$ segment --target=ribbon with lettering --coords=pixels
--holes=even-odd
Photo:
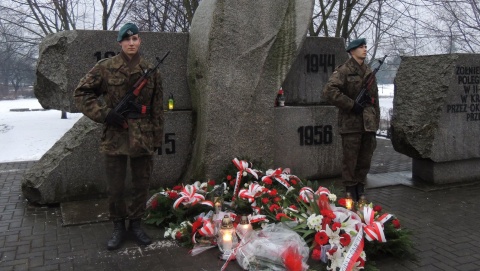
[[[376,240],[382,242],[386,242],[386,239],[384,233],[383,223],[389,220],[393,216],[390,214],[384,214],[375,220],[374,215],[374,210],[368,206],[364,206],[363,211],[364,218],[365,224],[364,222],[363,228],[365,232],[365,236],[368,241]]]
[[[234,201],[237,195],[239,186],[241,182],[241,179],[245,171],[251,174],[258,180],[258,176],[256,172],[251,168],[249,163],[243,160],[239,160],[235,157],[232,161],[237,168],[238,170],[235,183],[233,194],[232,201]]]
[[[340,271],[348,271],[352,270],[355,263],[360,256],[361,252],[362,252],[364,247],[363,231],[361,228],[360,230],[357,234],[344,258],[344,260],[340,269]]]

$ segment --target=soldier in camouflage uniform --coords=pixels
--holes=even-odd
[[[375,81],[368,93],[372,98],[372,102],[364,107],[354,101],[361,90],[362,85],[373,71],[364,63],[367,54],[366,39],[358,39],[352,41],[349,45],[346,50],[352,57],[343,64],[337,67],[329,79],[323,90],[323,94],[326,100],[338,108],[338,122],[339,132],[342,138],[343,158],[342,178],[346,191],[350,193],[355,201],[358,201],[361,196],[364,192],[364,187],[366,183],[366,177],[369,170],[373,153],[376,147],[376,132],[379,127],[380,115],[378,96],[378,89]]]
[[[119,55],[99,61],[81,80],[74,92],[74,97],[76,105],[85,115],[94,121],[103,124],[103,131],[101,142],[100,151],[105,154],[105,163],[108,186],[109,208],[110,218],[113,222],[114,226],[112,237],[108,242],[107,249],[111,250],[118,249],[124,240],[127,232],[125,225],[125,218],[130,220],[129,229],[135,236],[139,244],[144,245],[150,244],[151,240],[141,227],[141,219],[144,215],[153,164],[153,155],[157,149],[161,147],[164,121],[163,112],[163,93],[161,76],[157,70],[148,79],[147,83],[141,91],[135,102],[130,104],[131,110],[123,115],[112,110],[139,79],[146,69],[154,67],[145,61],[138,51],[141,42],[137,26],[131,23],[127,23],[120,29],[117,39],[122,49]],[[131,203],[127,209],[125,198],[125,182],[128,157],[130,161],[133,188]]]

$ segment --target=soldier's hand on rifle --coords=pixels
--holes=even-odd
[[[141,105],[136,103],[137,102],[131,101],[129,103],[130,108],[134,109],[134,112],[141,112]]]
[[[356,102],[355,101],[353,108],[352,107],[352,112],[358,115],[363,113],[364,107],[358,103]]]
[[[126,122],[125,118],[120,114],[114,111],[115,110],[110,110],[106,117],[105,122],[106,123],[109,125],[117,126],[119,127],[123,127],[123,126]]]

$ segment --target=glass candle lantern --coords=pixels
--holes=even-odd
[[[353,206],[353,200],[350,193],[348,191],[346,195],[346,199],[345,201],[346,207],[348,210],[352,210]]]
[[[168,108],[169,110],[173,110],[174,108],[174,101],[173,94],[170,94],[168,101]]]
[[[220,197],[215,197],[214,200],[214,206],[215,214],[219,214],[222,210],[222,205],[223,199]]]
[[[359,210],[363,210],[363,207],[367,205],[368,203],[366,198],[365,195],[361,195],[361,196],[358,203]]]
[[[243,239],[249,235],[253,230],[252,226],[249,221],[247,216],[246,215],[242,215],[240,223],[237,225],[236,232],[240,239]]]
[[[220,256],[220,258],[225,260],[228,259],[231,254],[233,249],[236,245],[238,242],[235,233],[235,229],[233,226],[233,222],[229,216],[225,215],[223,219],[222,218],[221,228],[220,228],[217,242],[219,248],[222,253]]]

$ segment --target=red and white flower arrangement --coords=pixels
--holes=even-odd
[[[158,192],[146,203],[151,215],[162,201],[163,208],[171,203],[171,210],[181,213],[169,221],[165,231],[165,237],[181,241],[190,245],[197,243],[196,239],[208,237],[212,241],[209,245],[216,245],[214,236],[217,231],[218,223],[209,211],[214,211],[214,198],[219,196],[226,200],[231,199],[230,205],[236,207],[228,212],[237,224],[242,213],[235,214],[239,209],[250,210],[249,221],[259,230],[264,223],[276,223],[283,222],[300,235],[309,247],[311,259],[325,262],[327,270],[359,270],[364,269],[367,255],[364,250],[365,242],[387,242],[384,225],[388,222],[395,230],[400,231],[400,223],[393,215],[384,213],[381,207],[372,203],[357,207],[358,211],[345,209],[345,198],[339,198],[324,187],[313,188],[304,184],[297,176],[291,174],[289,169],[270,169],[264,172],[253,168],[252,164],[236,158],[232,160],[237,173],[228,174],[223,182],[217,182],[210,180],[203,183],[197,182],[191,185],[181,185]],[[191,208],[198,208],[198,212],[192,212]],[[179,222],[178,218],[185,220]],[[190,215],[181,217],[187,213]]]

